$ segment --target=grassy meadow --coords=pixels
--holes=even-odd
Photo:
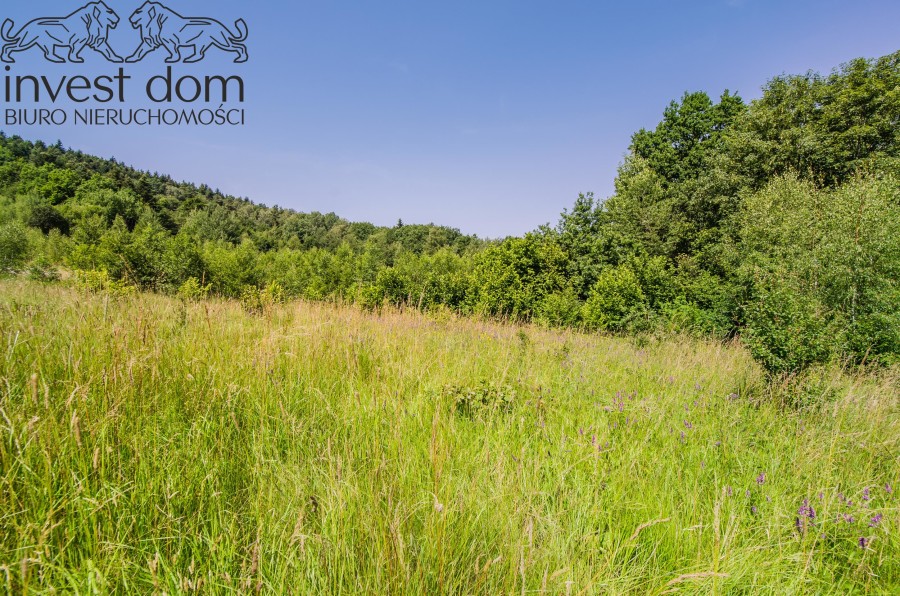
[[[0,283],[0,587],[6,593],[560,594],[771,593],[900,593],[900,378],[896,369],[862,377],[824,369],[799,383],[773,385],[740,345],[684,339],[625,339],[461,319],[449,314],[364,310],[320,303],[290,302],[252,315],[234,301],[187,302],[150,294],[116,297],[67,287],[8,279]]]

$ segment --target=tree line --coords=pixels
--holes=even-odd
[[[305,213],[258,205],[214,191],[52,145],[0,135],[0,269],[53,280],[61,266],[124,287],[192,296],[339,299],[372,308],[392,304],[616,333],[643,333],[666,330],[723,338],[740,337],[770,373],[788,373],[826,362],[892,365],[900,360],[900,52],[874,60],[856,59],[831,72],[775,77],[764,87],[761,98],[748,103],[727,91],[715,100],[703,92],[688,93],[665,108],[658,127],[635,133],[610,198],[600,200],[586,193],[557,222],[520,237],[488,242],[442,226],[401,224],[389,228],[346,221],[333,214]]]

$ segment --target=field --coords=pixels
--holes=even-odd
[[[121,297],[87,293],[71,287],[12,280],[0,284],[0,590],[10,593],[227,593],[431,594],[900,593],[900,403],[897,371],[859,377],[827,369],[801,383],[771,385],[741,346],[685,339],[623,339],[462,319],[445,313],[375,312],[319,303],[292,302],[249,314],[235,301],[186,302],[149,294]]]

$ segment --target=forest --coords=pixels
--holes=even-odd
[[[523,236],[489,241],[436,225],[397,224],[390,228],[348,221],[334,214],[304,213],[263,205],[66,148],[4,135],[0,138],[0,271],[50,283],[68,278],[85,287],[117,293],[148,291],[194,300],[210,295],[238,299],[250,312],[290,298],[351,302],[370,310],[392,306],[607,333],[641,336],[670,333],[739,340],[771,375],[793,374],[818,365],[889,366],[900,361],[900,52],[876,59],[855,59],[826,74],[781,75],[768,81],[759,98],[749,102],[727,91],[716,99],[704,92],[690,92],[666,106],[655,129],[636,131],[609,198],[584,193],[557,220]]]

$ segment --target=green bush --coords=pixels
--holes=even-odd
[[[196,277],[191,277],[180,286],[177,293],[180,298],[189,301],[193,301],[205,299],[209,294],[211,290],[211,284],[203,285]]]
[[[538,306],[536,316],[538,322],[551,327],[576,327],[580,321],[582,305],[573,291],[570,289],[562,292],[556,292],[545,297]]]
[[[754,355],[773,373],[791,372],[836,358],[856,362],[895,362],[900,354],[900,184],[896,178],[867,176],[856,178],[837,190],[821,190],[794,177],[781,178],[747,200],[742,231],[745,260],[742,270],[751,298],[745,307],[747,329],[744,334]]]
[[[19,224],[15,223],[9,223],[4,225],[0,225],[0,275],[10,273],[17,273],[26,262],[29,250],[29,245],[25,228]]]
[[[137,294],[137,288],[129,284],[123,280],[118,280],[111,278],[108,272],[104,270],[75,270],[75,282],[78,287],[86,291],[94,293],[104,293],[112,296],[119,297],[129,296]]]
[[[648,311],[638,277],[629,266],[620,266],[606,269],[600,275],[581,311],[584,324],[590,329],[614,331],[625,331]]]

